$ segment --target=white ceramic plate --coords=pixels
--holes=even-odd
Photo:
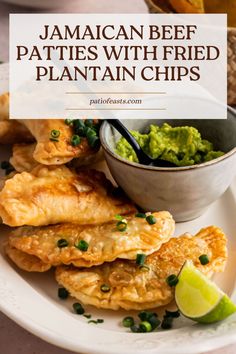
[[[92,314],[94,318],[102,318],[106,321],[102,324],[96,325],[87,323],[87,319],[82,316],[76,315],[71,311],[73,300],[59,300],[57,296],[57,285],[54,279],[53,271],[43,274],[31,274],[19,270],[5,257],[3,249],[4,239],[9,231],[7,227],[0,226],[0,309],[8,316],[20,325],[43,339],[58,346],[82,353],[107,354],[152,354],[156,353],[163,354],[176,354],[197,353],[218,348],[236,341],[236,314],[224,321],[213,325],[199,325],[183,318],[176,319],[174,329],[167,331],[159,331],[148,334],[134,334],[123,328],[120,323],[122,319],[128,313],[123,311],[115,312],[111,311],[97,310],[91,307],[86,307],[86,311]],[[228,237],[229,256],[225,272],[214,277],[215,282],[236,301],[235,285],[236,281],[235,263],[236,255],[236,179],[221,199],[214,203],[202,217],[190,222],[177,224],[176,235],[188,231],[194,234],[201,228],[211,224],[215,224],[223,228]],[[2,82],[0,80],[0,93],[7,89],[8,85],[1,71],[8,70],[0,66],[0,75]],[[0,147],[0,161],[6,159],[10,153],[9,148]]]

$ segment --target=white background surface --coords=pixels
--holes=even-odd
[[[70,354],[71,352],[53,346],[32,335],[17,325],[2,314],[0,312],[0,354]],[[108,12],[121,13],[136,12],[138,13],[147,12],[146,6],[142,0],[78,0],[77,5],[67,7],[62,4],[66,4],[66,1],[57,1],[63,6],[58,10],[53,10],[52,12],[78,12],[84,13],[99,12],[110,13]],[[36,12],[28,9],[6,5],[0,2],[0,60],[4,61],[8,61],[8,13],[21,12],[25,13],[32,12]],[[231,345],[220,350],[216,350],[207,353],[216,354],[236,354],[236,345]],[[35,0],[31,0],[32,3]],[[183,349],[183,354],[184,354],[184,347]]]

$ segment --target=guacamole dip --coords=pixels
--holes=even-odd
[[[145,152],[153,158],[159,158],[173,163],[179,166],[187,166],[202,163],[216,158],[223,155],[224,153],[220,151],[215,151],[212,143],[201,138],[201,134],[196,128],[188,126],[172,127],[169,124],[165,123],[160,127],[156,125],[150,125],[150,130],[148,134],[142,134],[137,131],[130,131]],[[138,162],[136,154],[128,142],[123,137],[117,142],[116,149],[116,153],[127,160],[134,162]]]

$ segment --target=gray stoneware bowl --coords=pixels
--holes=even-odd
[[[225,155],[211,161],[197,165],[184,167],[168,168],[162,168],[145,166],[137,163],[130,162],[117,155],[114,151],[116,141],[120,138],[120,134],[115,131],[107,122],[104,122],[101,128],[100,133],[101,142],[107,163],[112,174],[117,183],[136,204],[146,211],[166,210],[170,211],[177,222],[187,221],[198,217],[218,198],[224,193],[231,183],[236,173],[236,112],[228,108],[228,120],[135,120],[122,120],[126,127],[143,132],[152,124],[156,124],[160,125],[164,122],[170,123],[173,126],[180,126],[187,125],[196,127],[201,133],[203,138],[207,139],[213,143],[216,150],[221,150],[225,152]]]

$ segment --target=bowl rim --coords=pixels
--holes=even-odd
[[[101,127],[99,135],[100,135],[100,139],[102,147],[111,157],[126,165],[128,165],[134,168],[138,168],[139,169],[152,171],[171,172],[177,172],[202,168],[206,167],[211,166],[229,158],[233,155],[236,154],[236,147],[235,147],[223,155],[219,157],[209,161],[199,164],[192,165],[188,166],[166,167],[148,166],[138,163],[129,161],[115,153],[116,152],[112,151],[105,138],[105,130],[109,124],[104,120]],[[234,117],[236,120],[236,110],[235,110],[229,106],[227,106],[227,110],[231,112],[231,113]]]

